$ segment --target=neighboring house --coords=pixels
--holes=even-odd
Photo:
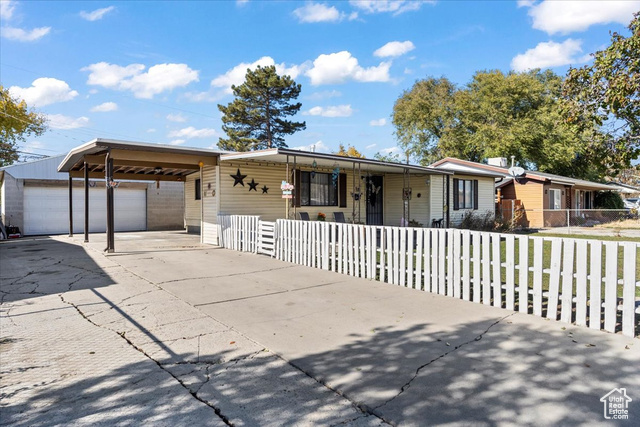
[[[608,182],[607,184],[611,187],[611,191],[615,191],[620,193],[622,197],[626,199],[629,198],[636,198],[640,197],[640,188],[630,185],[617,182]]]
[[[20,163],[0,168],[0,184],[1,190],[0,207],[2,223],[19,227],[24,235],[62,234],[69,232],[69,174],[57,172],[58,166],[65,156],[59,155],[25,163]],[[158,188],[155,182],[120,182],[115,201],[116,208],[115,225],[116,231],[126,231],[180,229],[183,227],[183,210],[184,187],[183,183],[163,182]],[[106,228],[105,180],[91,180],[89,198],[90,203],[89,226],[90,232],[104,232]],[[76,179],[73,186],[74,232],[79,233],[83,231],[84,221],[84,193],[81,180]]]
[[[307,213],[314,220],[323,212],[329,222],[335,213],[342,213],[346,221],[372,225],[399,226],[418,223],[429,228],[437,220],[441,226],[456,226],[466,212],[494,213],[494,179],[500,175],[484,171],[447,171],[416,165],[395,163],[279,148],[248,152],[230,153],[216,150],[101,139],[97,139],[72,150],[60,164],[59,169],[81,178],[85,163],[92,175],[105,174],[105,161],[108,152],[114,161],[114,179],[140,179],[155,174],[159,179],[184,181],[184,224],[189,232],[200,232],[203,242],[217,244],[217,227],[218,215],[256,215],[267,221],[283,218],[300,219],[300,213]],[[290,199],[285,198],[281,186],[284,181],[294,186]]]
[[[482,172],[489,172],[499,174],[500,178],[496,180],[496,201],[499,206],[511,205],[510,200],[516,201],[524,211],[525,217],[521,219],[521,224],[528,227],[537,227],[552,226],[558,223],[564,214],[559,212],[552,212],[569,209],[578,210],[593,209],[594,194],[599,191],[612,190],[609,185],[540,172],[523,170],[518,176],[513,176],[506,166],[506,158],[491,159],[490,165],[452,158],[446,158],[432,164],[431,167],[451,171]]]

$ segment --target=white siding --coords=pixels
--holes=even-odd
[[[217,245],[218,243],[217,230],[217,199],[219,196],[216,190],[216,177],[218,166],[209,166],[203,168],[202,197],[202,202],[204,203],[203,216],[203,229],[201,230],[202,242],[205,243]]]
[[[200,227],[200,200],[195,200],[195,180],[200,178],[199,172],[191,174],[186,177],[184,191],[184,207],[185,205],[184,218],[185,226]]]
[[[478,210],[467,209],[453,210],[453,199],[454,195],[453,186],[453,177],[450,178],[451,191],[450,192],[450,204],[451,213],[450,217],[451,225],[455,226],[459,224],[466,212],[472,211],[479,215],[484,215],[488,212],[495,214],[495,194],[494,179],[492,178],[462,175],[454,176],[459,179],[478,180]]]
[[[384,179],[384,225],[389,226],[400,226],[404,212],[403,189],[404,182],[402,174],[385,174]],[[425,182],[431,178],[427,175],[411,175],[409,181],[409,186],[412,190],[412,197],[409,203],[409,218],[406,220],[414,220],[424,225],[422,226],[429,226],[431,220],[429,215],[430,205],[429,187]]]
[[[282,199],[281,182],[286,179],[286,165],[281,164],[250,162],[223,162],[220,169],[220,213],[230,215],[259,215],[262,220],[269,221],[285,218],[287,199]],[[333,221],[333,212],[342,211],[348,221],[352,216],[353,200],[351,194],[353,190],[353,175],[351,170],[342,170],[347,176],[347,208],[341,208],[337,206],[304,206],[296,208],[296,212],[307,212],[313,221],[319,212],[325,213],[328,221]],[[235,175],[239,168],[242,175],[248,175],[244,179],[244,186],[238,184],[234,187],[234,180],[230,175]],[[363,199],[360,203],[361,221],[365,221],[365,204]],[[253,178],[258,185],[256,191],[249,191],[249,184]],[[317,172],[330,173],[330,170],[318,168]],[[265,195],[262,191],[262,187],[266,185],[268,191]],[[312,170],[307,167],[298,167],[304,171]],[[289,214],[292,220],[294,211],[292,207]],[[356,181],[356,185],[362,186],[361,182]],[[291,162],[290,171],[293,167]]]

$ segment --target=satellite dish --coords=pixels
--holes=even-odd
[[[525,170],[523,168],[519,167],[512,167],[508,169],[509,174],[515,177],[523,176],[525,174]]]

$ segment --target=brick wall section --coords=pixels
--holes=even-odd
[[[171,230],[184,229],[184,182],[173,182],[161,181],[160,188],[156,188],[156,182],[150,183],[147,189],[147,228],[149,231],[158,230]]]
[[[0,204],[1,206],[1,214],[3,224],[17,226],[23,231],[23,194],[24,180],[20,179],[16,179],[7,173],[5,173],[3,183],[2,183]]]

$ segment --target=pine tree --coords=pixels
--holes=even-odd
[[[301,85],[296,83],[290,76],[279,76],[276,72],[275,66],[258,67],[254,70],[247,70],[245,81],[241,86],[232,86],[235,99],[226,106],[218,105],[218,109],[223,113],[223,129],[228,138],[220,138],[218,145],[221,149],[236,151],[246,151],[287,146],[284,137],[306,128],[306,122],[294,122],[285,118],[295,115],[301,109],[301,103],[292,103],[300,95]]]

